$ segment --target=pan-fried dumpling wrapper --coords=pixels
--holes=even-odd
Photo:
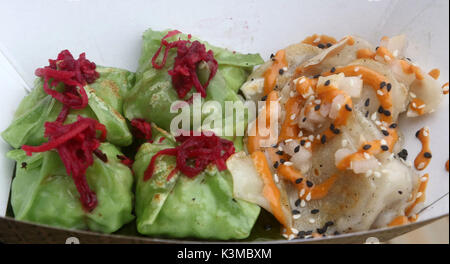
[[[95,82],[84,87],[88,96],[89,102],[87,107],[81,110],[71,110],[65,122],[67,124],[75,122],[78,115],[94,119],[105,125],[107,130],[107,141],[119,146],[129,146],[132,142],[132,137],[125,119],[122,115],[122,111],[123,99],[134,82],[134,73],[119,69],[97,66],[96,70],[101,75]],[[21,102],[15,113],[13,122],[2,134],[3,139],[16,149],[24,145],[40,145],[48,140],[44,136],[44,122],[54,122],[63,107],[61,103],[44,92],[43,87],[43,80],[40,78],[35,81],[35,87]],[[63,89],[61,85],[56,89]]]
[[[134,219],[133,211],[133,172],[116,157],[123,154],[113,145],[108,143],[102,143],[99,149],[109,159],[105,162],[94,156],[94,163],[87,169],[86,174],[87,181],[92,191],[96,193],[98,204],[92,212],[88,212],[83,209],[77,189],[71,176],[67,175],[65,167],[56,151],[49,151],[41,153],[35,153],[31,156],[27,156],[23,150],[15,150],[8,152],[7,156],[17,162],[16,175],[13,180],[11,192],[11,203],[15,219],[34,222],[62,228],[98,231],[104,233],[113,233]]]
[[[287,68],[283,70],[283,74],[278,77],[277,81],[277,85],[280,89],[286,85],[292,78],[295,73],[296,68],[303,63],[308,60],[320,53],[321,53],[321,49],[304,43],[300,43],[289,46],[285,50],[286,54]],[[252,74],[248,77],[247,81],[242,85],[241,90],[247,100],[251,100],[255,102],[260,101],[263,95],[264,89],[264,74],[269,67],[270,67],[272,63],[271,59],[254,70]]]
[[[143,181],[144,174],[152,158],[158,151],[176,146],[174,137],[163,130],[154,127],[153,134],[154,144],[146,143],[141,146],[136,156],[133,167],[136,177],[136,205],[137,229],[140,234],[151,236],[160,236],[178,238],[193,238],[226,240],[233,239],[244,239],[248,237],[259,215],[260,209],[257,205],[248,202],[233,195],[233,180],[229,170],[219,171],[216,166],[210,166],[203,172],[191,179],[178,171],[172,178],[168,180],[169,173],[176,167],[175,157],[163,155],[157,159],[153,175],[149,180]]]

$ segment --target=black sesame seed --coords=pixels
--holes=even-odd
[[[284,74],[284,70],[282,69],[280,69],[279,72],[280,75],[283,75]]]
[[[236,203],[237,203],[237,200],[234,198],[232,198],[232,201]],[[192,199],[195,200],[195,198]]]
[[[263,96],[261,99],[262,101],[266,101],[267,99],[267,95]]]
[[[408,156],[408,151],[406,149],[402,149],[398,154],[399,157],[406,161]]]
[[[425,152],[424,155],[425,158],[430,159],[432,158],[432,154],[429,152]]]
[[[367,98],[364,104],[367,108],[370,104],[370,98]]]
[[[284,159],[280,159],[280,163],[283,164],[286,162]]]
[[[306,236],[312,235],[313,231],[311,229],[310,231],[306,231],[305,233],[305,237]]]
[[[297,153],[299,152],[300,148],[300,146],[296,146],[294,149],[294,152]]]
[[[327,43],[326,45],[328,48],[332,46],[332,43]]]
[[[332,132],[337,135],[340,134],[340,129],[334,129]]]
[[[330,72],[333,73],[337,70],[336,69],[334,66],[333,68],[331,68]]]
[[[276,169],[279,167],[279,162],[278,161],[274,163],[273,167]]]
[[[420,133],[421,130],[418,130],[415,135],[417,138],[419,137]]]
[[[381,148],[383,151],[388,151],[389,149],[389,147],[385,145],[382,145]]]
[[[372,146],[369,144],[367,144],[363,146],[364,151],[365,150],[369,150]]]
[[[387,86],[387,91],[390,92],[392,88],[392,84],[390,83],[388,83]]]
[[[314,108],[315,111],[319,111],[321,106],[320,105],[316,105]]]
[[[328,80],[324,83],[325,86],[329,86],[331,82],[332,81]]]
[[[324,224],[326,225],[324,226],[329,227],[334,225],[334,222],[330,221],[329,221]]]
[[[402,191],[398,191],[398,192],[401,196],[403,193]]]
[[[376,52],[379,48],[379,46],[378,46],[375,48]]]
[[[369,116],[369,111],[366,111],[365,116],[367,119]]]
[[[398,127],[399,126],[395,123],[394,123],[390,125],[390,128],[394,129]]]
[[[378,109],[378,113],[382,114],[383,112],[384,114],[384,109],[381,105]]]
[[[27,167],[27,163],[26,162],[22,162],[21,164],[21,168],[24,169],[28,168]]]
[[[272,53],[270,56],[271,59],[275,57],[274,53],[273,55]]]
[[[306,140],[301,140],[300,143],[301,146],[304,146],[306,144]]]
[[[294,209],[293,211],[292,209],[292,214],[296,215],[300,214],[300,211]]]
[[[302,120],[303,123],[306,122],[307,118],[305,116]]]
[[[324,144],[326,143],[327,139],[326,135],[322,135],[321,139],[321,143]]]
[[[341,234],[337,231],[335,231],[334,234],[334,235],[338,236],[336,235],[340,235]]]
[[[317,47],[323,49],[325,48],[325,45],[321,43],[320,44],[319,43]]]
[[[300,206],[301,202],[301,199],[297,199],[295,202],[295,206],[297,207]]]
[[[387,110],[385,110],[384,113],[385,116],[391,116],[391,112]]]
[[[297,184],[301,184],[303,182],[303,178],[299,178],[295,180],[296,185]]]
[[[380,89],[383,89],[386,85],[386,81],[385,83],[384,81],[380,83]]]
[[[381,131],[384,136],[389,136],[390,135],[389,132],[385,130],[381,130]]]
[[[345,107],[347,111],[351,112],[352,110],[352,108],[347,104],[346,103]]]
[[[320,212],[319,209],[313,209],[312,211],[311,209],[311,214],[316,214]]]
[[[322,75],[318,74],[316,75],[314,75],[313,78],[316,79],[320,77]]]
[[[280,150],[279,149],[276,153],[276,154],[282,156],[280,155],[284,155],[284,152]]]
[[[306,181],[306,183],[309,188],[313,187],[314,184],[310,181],[308,181],[310,180]]]
[[[326,228],[318,228],[317,231],[317,233],[321,235],[325,233],[326,232]]]

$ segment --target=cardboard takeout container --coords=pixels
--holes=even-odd
[[[1,1],[0,6],[0,104],[2,110],[0,114],[0,131],[4,130],[11,121],[16,107],[33,83],[35,68],[46,65],[48,58],[54,58],[61,49],[69,49],[76,55],[85,51],[90,59],[100,65],[115,66],[135,71],[140,53],[141,35],[149,26],[155,29],[173,28],[195,35],[216,45],[243,52],[259,52],[265,59],[274,52],[290,44],[295,43],[314,33],[323,33],[339,38],[351,34],[360,35],[376,44],[384,35],[406,34],[410,43],[406,53],[425,70],[441,68],[441,83],[447,82],[449,78],[449,2],[445,0],[430,1],[422,0],[330,0],[314,1],[272,0],[244,1],[239,0],[217,1],[200,0],[186,1],[102,1],[68,0],[64,1]],[[411,154],[410,159],[419,151],[419,142],[414,139],[414,131],[427,124],[431,129],[433,158],[427,170],[431,175],[424,209],[417,223],[399,227],[351,234],[317,240],[290,241],[296,243],[363,243],[369,236],[384,241],[410,231],[444,216],[449,213],[449,176],[443,167],[449,156],[449,101],[447,95],[437,112],[426,117],[411,120],[401,119],[400,124],[406,137],[406,144]],[[18,221],[6,215],[14,163],[6,158],[5,153],[11,148],[0,139],[0,242],[13,243],[64,243],[70,237],[77,237],[81,243],[166,243],[187,241],[107,235],[84,231],[66,230]],[[269,242],[288,243],[282,240]]]

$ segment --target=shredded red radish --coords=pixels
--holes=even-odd
[[[100,147],[100,142],[106,139],[107,132],[105,126],[93,119],[78,116],[78,120],[72,124],[64,125],[59,121],[45,123],[45,136],[50,140],[40,146],[22,146],[22,149],[30,156],[34,153],[50,151],[55,148],[65,166],[67,172],[73,179],[80,196],[80,198],[83,208],[90,213],[97,205],[97,199],[95,194],[89,187],[86,178],[86,171],[93,163],[93,153]],[[100,137],[97,139],[97,131],[100,131]]]
[[[82,109],[86,107],[88,103],[88,97],[84,88],[84,85],[92,83],[99,77],[99,73],[96,70],[96,64],[87,60],[84,53],[80,54],[79,58],[76,61],[68,50],[62,50],[59,54],[56,60],[49,60],[49,66],[42,68],[38,68],[35,72],[36,76],[44,78],[44,91],[51,96],[62,103],[64,107],[56,120],[60,122],[64,122],[70,109]],[[64,84],[64,90],[60,92],[51,88],[57,87],[60,83]]]
[[[177,48],[177,54],[173,69],[168,71],[172,78],[173,85],[180,99],[184,99],[194,86],[198,93],[200,93],[203,98],[206,97],[206,90],[210,82],[217,72],[218,64],[214,57],[213,50],[206,51],[206,47],[198,41],[191,42],[190,40],[191,36],[189,35],[188,40],[180,40],[168,43],[167,39],[181,33],[176,30],[174,31],[170,31],[166,36],[162,38],[160,47],[153,57],[152,62],[153,67],[157,69],[162,69],[166,63],[169,50],[173,48]],[[197,75],[197,67],[200,62],[206,62],[209,68],[210,72],[207,82],[203,85],[200,82]],[[160,54],[164,46],[165,48],[163,58],[161,64],[157,64],[156,61]]]
[[[152,177],[155,167],[156,159],[163,155],[176,156],[176,167],[169,175],[168,180],[178,171],[191,178],[196,176],[206,169],[209,164],[215,164],[220,171],[226,170],[226,160],[236,151],[232,142],[218,137],[213,133],[209,136],[203,133],[199,136],[194,136],[191,131],[190,136],[180,136],[176,137],[176,141],[180,143],[177,147],[168,149],[161,150],[153,156],[145,173],[144,182]]]
[[[131,121],[131,125],[133,128],[133,133],[137,138],[146,140],[148,142],[152,143],[152,134],[151,125],[148,123],[143,119],[136,118],[138,119],[134,119]]]

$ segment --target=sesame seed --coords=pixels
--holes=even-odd
[[[382,132],[385,137],[386,135],[386,137],[390,135],[388,131],[384,130],[380,131]]]
[[[286,162],[284,159],[280,159],[280,163],[283,164]]]
[[[398,127],[399,126],[395,123],[391,124],[389,127],[392,129],[394,129]]]
[[[266,95],[262,97],[261,100],[262,101],[266,101],[267,99],[267,95]]]
[[[329,86],[331,82],[332,81],[328,80],[324,83],[325,86]]]
[[[294,163],[287,161],[289,162],[285,162],[284,165],[287,166],[292,166],[293,164]]]
[[[299,84],[301,84],[305,82],[306,80],[306,79],[302,77],[299,82]]]
[[[306,122],[307,118],[305,116],[302,120],[303,123]]]
[[[311,219],[313,218],[309,219],[309,221],[311,224],[315,223],[315,219]]]
[[[273,166],[276,170],[279,166],[279,163],[280,162],[276,161]]]
[[[383,139],[380,141],[381,145],[387,145],[387,143],[385,139]]]
[[[419,106],[418,105],[417,109],[422,109],[426,107],[426,104],[423,104]]]
[[[381,96],[385,95],[384,94],[381,90],[377,90],[377,94]]]
[[[321,139],[320,139],[322,144],[325,144],[327,140],[327,139],[326,135],[322,135]]]
[[[411,98],[415,99],[417,97],[415,93],[411,92],[410,93]]]
[[[303,197],[305,193],[306,190],[305,189],[301,189],[301,190],[299,194],[300,197]]]
[[[392,88],[392,84],[390,83],[388,83],[387,86],[387,91],[390,92]]]
[[[373,171],[372,170],[368,170],[365,175],[367,177],[369,177],[373,175]]]
[[[424,155],[425,158],[430,159],[432,158],[432,154],[429,152],[425,152]]]
[[[279,72],[280,75],[283,75],[284,73],[284,69],[280,69]]]
[[[365,152],[363,154],[365,159],[368,160],[371,158],[370,154],[369,154]]]
[[[288,143],[293,141],[293,139],[287,139],[283,142]]]
[[[318,99],[313,102],[316,104],[321,104],[321,100],[319,99]]]
[[[284,155],[284,152],[280,150],[276,152],[276,154],[282,156],[280,155]]]
[[[321,49],[324,49],[325,47],[325,45],[321,43],[319,43],[317,47]]]
[[[314,141],[314,139],[315,139],[313,135],[311,135],[308,137],[309,141]]]
[[[381,177],[381,173],[377,171],[375,171],[373,175],[377,178],[380,178]]]
[[[352,110],[352,108],[347,104],[345,104],[345,107],[347,111],[351,112]]]
[[[356,72],[358,72],[360,68],[359,67],[355,67],[354,70]]]
[[[326,44],[327,48],[330,48],[332,45],[332,43],[328,43]]]
[[[399,157],[406,161],[408,156],[408,151],[406,149],[402,149],[398,154]]]
[[[367,98],[364,104],[367,108],[370,104],[370,98]]]
[[[392,59],[387,55],[385,55],[384,58],[386,61],[390,61]]]
[[[422,192],[418,192],[416,196],[416,198],[420,198],[423,194]]]
[[[299,214],[295,215],[293,215],[293,219],[296,220],[300,218],[302,216]]]
[[[366,111],[365,116],[367,119],[369,115],[369,111]]]
[[[391,112],[387,110],[385,110],[384,113],[385,116],[391,116]]]
[[[294,152],[297,153],[299,152],[300,148],[300,146],[296,146],[294,149]]]
[[[315,111],[319,111],[321,106],[320,104],[317,104],[314,108]]]
[[[305,147],[306,148],[310,148],[311,146],[311,142],[306,142]]]
[[[334,73],[336,70],[335,66],[334,68],[333,66],[330,71],[332,73]]]
[[[341,141],[341,143],[342,147],[346,147],[348,144],[348,140],[345,139]]]
[[[314,184],[310,181],[308,180],[307,179],[306,183],[309,188],[312,188]]]
[[[375,123],[377,126],[381,126],[382,124],[380,121],[376,120]]]
[[[291,120],[294,120],[296,118],[296,114],[292,114],[290,117]]]
[[[385,145],[382,145],[381,148],[383,151],[388,151],[389,149],[389,147]]]
[[[318,74],[313,76],[314,79],[317,79],[322,75]]]
[[[303,178],[299,178],[295,180],[296,185],[297,184],[301,184],[303,180]]]
[[[319,209],[313,209],[312,211],[311,209],[311,214],[316,214],[320,212]]]
[[[275,183],[279,183],[279,178],[277,174],[274,174],[274,179]]]
[[[429,180],[428,179],[427,177],[421,177],[421,182],[425,182]]]
[[[300,206],[301,208],[302,206],[302,208],[306,206],[306,204],[305,200],[302,200]]]
[[[312,197],[311,193],[310,191],[306,197],[306,201],[310,201]]]
[[[423,162],[421,162],[418,166],[418,168],[419,170],[424,169],[426,164]]]
[[[365,150],[369,150],[372,146],[369,144],[367,144],[363,146],[364,151]]]
[[[303,135],[303,131],[300,131],[298,135],[298,137],[302,137]]]
[[[334,222],[330,221],[329,221],[324,224],[326,225],[324,226],[329,227],[334,225]]]
[[[377,112],[374,112],[371,116],[371,120],[374,121],[377,119]]]
[[[296,208],[297,207],[300,205],[301,201],[301,199],[297,199],[294,204],[295,204]]]
[[[293,211],[292,209],[292,214],[297,215],[295,214],[300,214],[300,211],[299,211],[295,209]]]
[[[385,83],[384,81],[380,83],[380,89],[383,89],[386,85],[386,81]]]

